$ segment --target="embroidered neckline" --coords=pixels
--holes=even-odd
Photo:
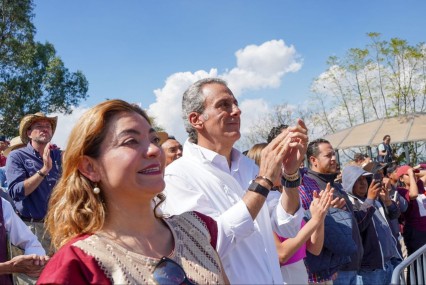
[[[161,258],[152,257],[144,254],[131,251],[112,239],[107,235],[101,232],[97,232],[92,235],[96,238],[104,241],[104,243],[109,244],[118,250],[126,255],[133,256],[131,257],[138,258],[142,258],[150,261],[151,262],[159,262]],[[165,219],[161,219],[166,225],[168,227],[172,234],[173,239],[173,243],[174,245],[171,252],[166,256],[169,258],[173,258],[175,255],[177,243],[177,236],[175,230],[171,224]]]

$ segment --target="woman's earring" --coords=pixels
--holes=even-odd
[[[99,194],[100,193],[100,189],[97,185],[97,183],[95,183],[95,187],[93,189],[93,193],[95,194]]]

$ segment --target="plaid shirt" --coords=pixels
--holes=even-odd
[[[319,187],[316,181],[304,174],[302,183],[299,187],[299,193],[302,201],[302,205],[305,210],[308,210],[312,201],[313,201],[313,192],[316,191],[319,193],[321,189]],[[310,272],[308,267],[306,263],[305,263],[307,270],[309,279],[309,283],[317,283],[326,281],[333,280],[337,277],[337,272],[329,276],[321,276],[317,274],[313,273]]]

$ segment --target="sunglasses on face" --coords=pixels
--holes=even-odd
[[[167,284],[192,285],[196,285],[188,279],[185,272],[181,266],[177,263],[169,258],[163,256],[157,264],[152,274],[152,277],[155,283],[159,285]]]

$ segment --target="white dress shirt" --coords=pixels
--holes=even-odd
[[[2,198],[1,198],[5,228],[9,235],[10,243],[24,250],[26,255],[33,254],[37,255],[42,256],[46,255],[45,251],[35,235],[31,231],[28,227],[17,215],[14,211],[10,203]]]
[[[252,160],[244,156],[237,150],[233,149],[231,155],[231,167],[229,168],[226,158],[212,151],[186,141],[184,147],[183,156],[169,165],[165,172],[166,189],[165,187],[166,200],[162,209],[165,214],[178,214],[188,211],[198,211],[215,219],[218,225],[218,238],[217,249],[231,284],[283,284],[279,263],[273,236],[273,230],[283,237],[294,237],[300,228],[303,211],[301,206],[294,216],[287,214],[281,206],[279,195],[273,195],[263,207],[254,221],[242,199],[250,182],[258,173],[258,168]]]

